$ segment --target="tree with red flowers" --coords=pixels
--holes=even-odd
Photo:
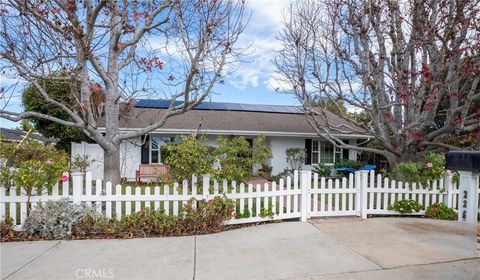
[[[0,117],[15,121],[33,117],[55,122],[66,126],[79,128],[104,149],[104,178],[115,183],[120,179],[120,143],[128,139],[135,138],[161,127],[169,117],[183,113],[193,108],[211,94],[214,87],[230,69],[234,69],[230,64],[238,62],[243,50],[237,47],[237,41],[244,28],[245,6],[244,1],[224,0],[164,0],[142,1],[80,0],[57,1],[33,0],[8,0],[0,2],[0,68],[2,75],[29,82],[49,105],[63,110],[69,117],[61,118],[33,111],[13,112],[4,107],[0,109]],[[122,109],[138,96],[171,100],[171,106],[161,116],[139,131],[121,132],[119,125],[119,114],[128,119],[128,110]],[[70,84],[70,99],[76,104],[66,104],[52,95],[41,81],[51,81]],[[98,109],[92,101],[95,92],[104,92],[106,100],[102,104],[102,118],[95,113]],[[16,94],[15,87],[1,90],[1,97],[7,101]],[[100,117],[105,124],[104,129],[99,126]],[[179,106],[177,100],[184,101]]]
[[[480,0],[447,1],[441,0],[415,1],[388,1],[312,0],[292,3],[284,15],[283,28],[278,37],[282,46],[274,62],[278,71],[278,80],[287,92],[295,95],[304,108],[307,119],[318,134],[338,147],[376,153],[385,156],[391,165],[401,161],[414,160],[428,152],[457,148],[450,144],[452,135],[464,133],[477,133],[480,129],[480,115],[477,108],[480,100]],[[326,117],[326,107],[311,105],[313,100],[326,99],[332,102],[345,102],[346,106],[368,115],[368,123],[356,122],[363,130],[350,126],[334,127]],[[352,134],[368,132],[381,146],[373,147],[351,145],[334,135],[339,131]]]

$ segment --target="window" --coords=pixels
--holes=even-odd
[[[319,142],[317,141],[312,141],[312,163],[315,164],[319,163]]]
[[[175,137],[167,137],[151,136],[150,145],[150,163],[161,163],[161,146],[175,141]]]
[[[338,148],[335,148],[332,144],[328,142],[324,142],[313,140],[312,143],[312,164],[334,164],[334,162],[342,157],[342,149]]]

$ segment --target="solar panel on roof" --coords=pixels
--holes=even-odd
[[[228,110],[237,111],[241,110],[241,104],[235,103],[225,103],[225,105],[227,109]]]
[[[230,103],[226,102],[203,102],[195,107],[196,110],[208,110],[231,111],[237,111],[258,112],[281,113],[298,114],[302,113],[301,107],[297,106],[279,105],[253,104]],[[153,108],[164,109],[168,108],[171,104],[170,100],[154,99],[139,99],[134,107],[141,108]],[[177,101],[173,104],[176,106],[182,104],[183,101]]]

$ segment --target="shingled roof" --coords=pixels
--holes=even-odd
[[[200,123],[202,130],[211,131],[228,131],[257,132],[264,133],[273,132],[293,134],[297,133],[302,134],[315,134],[315,132],[298,106],[272,105],[244,104],[234,103],[206,102],[201,104],[194,109],[180,115],[174,116],[169,118],[161,129],[170,130],[196,130]],[[129,129],[142,128],[158,121],[167,110],[169,103],[165,101],[157,101],[139,100],[129,111],[125,116],[120,118],[120,127]],[[366,135],[365,130],[346,120],[332,113],[327,112],[327,117],[330,124],[336,127],[341,127],[340,131],[332,131],[339,134],[345,134]]]
[[[0,133],[3,138],[2,140],[8,142],[19,142],[23,140],[26,137],[30,139],[34,139],[38,141],[46,144],[55,143],[57,142],[57,140],[53,138],[47,138],[37,133],[31,133],[26,136],[27,132],[23,130],[18,129],[0,128]]]

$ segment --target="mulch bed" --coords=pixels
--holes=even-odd
[[[1,232],[1,238],[0,242],[30,241],[40,241],[45,239],[37,235],[28,235],[25,231],[17,230],[12,229],[11,227],[2,225]],[[141,238],[164,237],[168,237],[164,235],[149,235],[142,232],[129,232],[122,236],[100,235],[95,234],[80,236],[72,236],[65,240],[85,240],[108,239],[126,239]],[[227,231],[271,223],[278,223],[278,221],[267,221],[263,222],[259,222],[244,224],[229,225],[225,226],[223,231]],[[184,234],[179,236],[193,236],[193,234]]]
[[[23,231],[19,231],[15,230],[9,226],[3,225],[2,223],[0,237],[1,235],[0,241],[2,242],[23,241],[33,241],[44,240],[38,236],[34,236],[30,235]]]

